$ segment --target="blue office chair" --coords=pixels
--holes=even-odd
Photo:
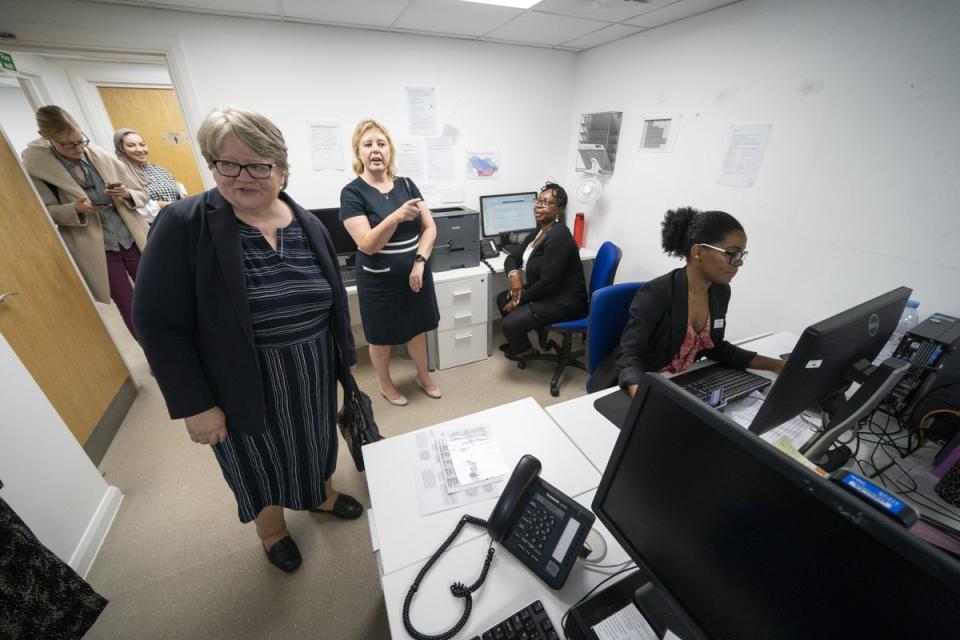
[[[629,318],[629,307],[637,292],[645,283],[641,282],[629,282],[604,287],[593,293],[587,327],[587,370],[591,377],[585,385],[588,392],[599,390],[592,387],[593,375],[602,360],[608,356],[619,344],[623,330]]]
[[[555,397],[559,396],[559,383],[565,368],[571,366],[587,371],[586,365],[578,359],[585,354],[583,350],[572,351],[573,335],[580,334],[586,336],[589,316],[577,320],[555,323],[543,328],[538,332],[543,349],[552,349],[557,353],[543,353],[527,357],[518,362],[518,368],[525,369],[527,361],[544,360],[557,363],[550,385],[550,394]],[[602,244],[597,253],[590,279],[587,299],[591,299],[595,291],[613,283],[623,252],[612,242],[607,241]],[[562,343],[558,344],[547,336],[551,330],[562,334]]]

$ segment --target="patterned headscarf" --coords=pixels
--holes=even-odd
[[[132,175],[142,188],[146,189],[151,182],[151,178],[145,168],[133,161],[124,153],[123,146],[123,140],[125,136],[131,133],[138,133],[134,130],[129,128],[122,128],[115,132],[113,140],[114,140],[115,152],[118,159],[126,165]]]

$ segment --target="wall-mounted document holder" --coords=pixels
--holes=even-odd
[[[615,164],[622,118],[622,112],[601,112],[589,114],[582,114],[580,122],[578,148],[577,171],[584,171],[591,166],[591,160],[596,159],[600,166],[601,172],[605,174],[613,173]]]

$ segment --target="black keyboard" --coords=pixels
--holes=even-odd
[[[344,286],[351,286],[356,284],[356,269],[353,267],[341,267],[340,271],[342,282]]]
[[[560,637],[556,629],[551,622],[541,602],[537,600],[485,631],[481,634],[473,637],[472,640],[556,640]]]
[[[713,365],[674,377],[671,380],[699,399],[715,406],[721,406],[728,401],[745,396],[754,391],[764,389],[772,383],[771,379],[738,369],[719,365]]]

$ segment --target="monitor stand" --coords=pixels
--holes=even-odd
[[[909,370],[910,363],[894,358],[889,358],[876,367],[864,359],[854,365],[853,380],[861,385],[850,399],[833,415],[823,414],[823,423],[825,427],[819,436],[801,447],[800,451],[806,458],[815,463],[826,455],[831,446],[840,435],[853,428],[883,401]]]

